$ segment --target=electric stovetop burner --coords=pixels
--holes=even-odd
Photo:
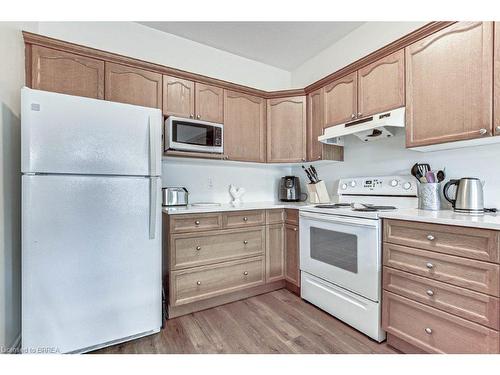
[[[372,212],[385,211],[394,210],[397,208],[394,206],[389,206],[375,205],[365,204],[343,203],[339,203],[335,204],[324,204],[315,206],[316,208],[329,209],[348,208],[352,208],[352,211],[365,212]]]
[[[324,208],[331,209],[342,208],[351,207],[351,203],[338,203],[334,204],[322,204],[314,206],[317,208]]]

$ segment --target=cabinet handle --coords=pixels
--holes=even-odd
[[[356,117],[357,116],[353,113],[351,116],[351,119],[355,119]]]
[[[243,221],[246,221],[244,222],[248,221],[248,218],[247,217],[243,217]]]
[[[201,119],[201,116],[199,115],[196,116],[197,119]]]
[[[358,117],[361,117],[362,116],[362,112],[358,112]]]
[[[482,135],[488,134],[486,133],[488,132],[486,128],[482,128],[479,130],[479,134]]]
[[[194,118],[194,114],[190,114],[190,118]]]
[[[426,267],[429,269],[433,269],[434,267],[434,265],[433,264],[429,262],[429,263],[426,264]]]
[[[433,332],[431,328],[427,327],[426,329],[425,327],[425,332],[430,335],[431,333],[432,335],[432,331]]]
[[[196,246],[196,250],[199,251],[201,250],[201,247],[200,246]]]
[[[304,162],[307,160],[304,158],[300,159]]]
[[[293,231],[297,232],[295,231],[299,230],[295,227],[293,229]]]
[[[496,126],[495,129],[496,133],[500,133],[500,125],[498,126]]]
[[[433,291],[429,289],[429,290],[426,291],[426,294],[429,296],[433,296],[434,294],[434,292]]]
[[[318,156],[317,159],[320,160],[322,159],[322,156]]]
[[[431,234],[429,234],[428,236],[427,234],[427,239],[430,241],[432,241],[436,238]]]
[[[196,283],[198,286],[201,285],[201,281],[197,281]]]
[[[249,272],[245,271],[244,270],[243,275],[247,276],[249,274],[247,273]]]
[[[200,221],[198,220],[196,220],[195,223],[195,225],[200,225]]]
[[[245,240],[244,239],[243,244],[247,245],[249,243],[247,242],[249,241]]]

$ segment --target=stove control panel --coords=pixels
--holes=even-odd
[[[363,177],[340,179],[338,187],[338,195],[371,195],[394,196],[402,196],[417,197],[417,186],[415,178],[409,175],[404,175],[402,176]]]

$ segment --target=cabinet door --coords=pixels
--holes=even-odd
[[[327,85],[324,89],[324,100],[325,122],[326,126],[330,126],[347,122],[356,118],[357,114],[357,72],[354,72]]]
[[[228,159],[233,160],[247,161],[264,162],[266,157],[265,152],[265,100],[261,98],[227,90],[225,90],[224,97],[224,152]]]
[[[492,22],[459,22],[406,47],[406,143],[408,147],[428,145],[475,138],[491,135],[492,129],[492,65],[493,57]]]
[[[296,162],[305,161],[306,155],[306,100],[304,96],[276,99],[269,99],[267,103],[267,162]]]
[[[285,273],[285,239],[284,224],[267,225],[266,232],[267,245],[266,250],[266,281],[271,282],[284,279]]]
[[[358,116],[368,116],[401,107],[405,105],[404,86],[404,50],[400,50],[373,63],[363,68],[358,71]]]
[[[285,279],[295,285],[300,287],[300,278],[299,255],[299,236],[298,225],[285,224],[285,244],[286,248],[285,253]]]
[[[323,90],[319,89],[307,95],[307,159],[310,161],[318,160],[322,159],[322,153],[323,145],[318,141],[318,137],[323,134],[324,121],[323,100]]]
[[[105,100],[156,108],[161,108],[162,92],[162,75],[157,73],[127,66],[113,63],[106,62],[105,79]]]
[[[495,135],[500,135],[500,22],[495,22],[494,51],[494,116],[493,129]]]
[[[104,99],[104,62],[102,61],[78,55],[33,45],[31,51],[31,82],[29,82],[31,88],[36,89],[66,94],[100,99]]]
[[[194,118],[195,110],[195,96],[194,83],[195,82],[165,75],[163,77],[163,113],[168,116],[174,116],[186,118]]]
[[[224,102],[223,89],[221,88],[196,82],[195,85],[195,98],[196,118],[199,119],[211,122],[222,123],[224,122],[223,103]]]

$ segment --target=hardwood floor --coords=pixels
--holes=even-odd
[[[350,327],[284,289],[276,291],[195,313],[168,320],[164,329],[158,334],[100,350],[93,353],[112,354],[140,354],[161,353],[166,354],[229,353],[277,354],[282,353],[355,353],[359,354],[380,353],[396,354],[397,352],[385,343],[379,344]]]

